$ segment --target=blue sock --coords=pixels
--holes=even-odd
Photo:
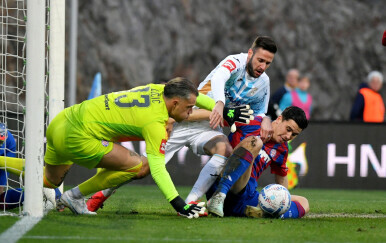
[[[62,194],[59,189],[60,188],[56,188],[54,189],[55,191],[55,200],[61,199],[60,198]]]
[[[18,207],[23,204],[24,198],[24,193],[22,189],[20,188],[16,188],[18,189],[10,189],[5,192],[4,191],[5,196],[5,200],[4,200],[7,205],[6,204],[6,209],[10,209]]]
[[[221,192],[225,194],[229,191],[232,186],[244,173],[248,168],[253,161],[253,157],[251,153],[247,150],[241,147],[240,147],[229,157],[218,187],[217,192]]]
[[[281,218],[300,218],[304,216],[305,215],[305,211],[301,204],[299,202],[295,201],[291,201],[291,205],[289,210],[280,217]]]

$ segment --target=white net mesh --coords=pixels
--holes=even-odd
[[[4,123],[9,131],[14,137],[16,144],[13,152],[16,158],[25,158],[25,128],[26,92],[26,31],[27,11],[26,0],[0,0],[1,30],[0,29],[1,49],[1,54],[0,73],[1,77],[0,90],[0,123]],[[23,192],[24,187],[22,170],[11,173],[4,173],[8,163],[5,161],[5,167],[0,166],[1,171],[0,186],[0,215],[22,215],[22,209],[23,193],[17,193],[15,190]],[[46,70],[48,70],[48,62],[49,14],[47,14],[46,53]],[[8,156],[12,149],[6,146],[11,141],[6,141],[0,149],[0,156]],[[49,1],[46,0],[47,10],[49,10]],[[48,75],[46,75],[45,82],[47,84]],[[48,104],[46,104],[46,110],[48,110]],[[7,140],[12,139],[8,136]]]

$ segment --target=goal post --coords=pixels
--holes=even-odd
[[[25,159],[24,176],[12,176],[8,178],[5,190],[17,188],[21,188],[24,193],[24,202],[18,213],[14,211],[7,211],[5,201],[0,202],[0,215],[7,215],[43,217],[43,171],[45,143],[45,132],[49,122],[64,108],[65,33],[65,0],[14,0],[12,1],[1,1],[0,6],[1,16],[1,29],[0,100],[1,114],[0,121],[6,124],[9,130],[14,136],[17,144],[16,151],[16,157]],[[8,169],[5,161],[5,166],[0,169]]]
[[[50,45],[49,60],[49,100],[48,98],[49,106],[49,122],[61,111],[64,109],[64,98],[65,80],[65,38],[65,1],[61,0],[50,0],[50,36],[49,41]]]
[[[27,29],[26,34],[27,38],[26,53],[26,131],[25,145],[26,143],[25,184],[24,207],[24,214],[30,216],[43,217],[43,191],[42,187],[43,181],[44,132],[45,82],[45,22],[46,14],[45,1],[37,0],[27,0]]]
[[[49,86],[48,105],[49,103],[48,112],[49,113],[48,118],[49,122],[61,111],[64,109],[65,74],[65,0],[50,0],[50,30],[49,41],[50,45],[49,52]],[[59,189],[63,192],[63,182]]]

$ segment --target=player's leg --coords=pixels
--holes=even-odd
[[[226,136],[220,132],[214,131],[208,131],[206,132],[201,132],[199,137],[191,144],[193,151],[197,154],[204,154],[212,156],[202,169],[191,191],[184,202],[188,203],[194,201],[196,201],[204,195],[215,181],[220,174],[225,165],[226,159],[229,157],[233,150]]]
[[[47,164],[47,162],[44,168],[43,179],[43,183],[44,187],[54,189],[60,186],[72,165],[71,164],[59,165],[55,165]]]
[[[105,201],[122,185],[130,182],[131,180],[118,186],[102,190],[96,193],[89,198],[87,202],[87,207],[89,211],[95,212],[102,207]],[[185,146],[186,141],[179,136],[179,126],[172,133],[177,133],[177,135],[172,136],[167,142],[165,150],[165,163],[168,163],[175,153]],[[142,179],[150,174],[150,168],[148,162],[145,152],[141,157],[142,165],[141,169],[136,176],[132,178],[133,180]]]
[[[91,193],[94,193],[98,191],[119,186],[130,181],[140,172],[142,165],[141,158],[137,153],[133,152],[118,144],[113,144],[112,150],[109,153],[105,154],[97,165],[97,167],[104,168],[98,172],[98,173],[88,180],[82,183],[78,186],[64,193],[61,200],[67,206],[75,213],[80,214],[91,214],[84,201],[84,197]]]
[[[115,187],[108,188],[95,193],[87,200],[87,206],[88,210],[92,212],[96,212],[98,209],[103,207],[104,203],[111,195],[115,193],[117,189],[123,185],[128,183],[132,181],[133,180],[141,179],[149,175],[150,174],[150,170],[147,158],[145,156],[141,156],[142,166],[140,170],[137,175],[136,175],[130,180],[129,180],[122,184]]]
[[[309,205],[308,200],[304,197],[296,195],[291,195],[291,205],[289,210],[280,217],[281,218],[283,219],[288,218],[301,218],[306,214],[309,212]]]
[[[4,170],[0,170],[0,204],[1,202],[0,207],[1,210],[6,209],[8,210],[13,208],[18,207],[23,203],[24,197],[24,193],[23,193],[21,188],[11,189],[7,189],[6,187],[9,174],[8,172]]]
[[[22,189],[21,188],[18,188],[14,189],[9,189],[1,193],[0,194],[0,202],[5,204],[0,204],[0,208],[1,210],[5,209],[7,210],[11,209],[16,208],[23,204],[24,198],[24,194]]]
[[[253,164],[253,162],[256,157],[261,149],[263,145],[262,141],[258,137],[252,136],[241,141],[239,145],[235,148],[232,154],[228,159],[220,180],[218,187],[216,191],[212,197],[208,202],[208,211],[213,214],[223,217],[223,209],[224,201],[229,190],[233,187],[233,193],[236,194],[240,192],[246,185],[249,179],[250,174]],[[237,185],[234,187],[232,186]]]
[[[24,173],[23,169],[25,164],[25,160],[20,158],[7,157],[5,156],[0,156],[0,167],[5,167],[7,172],[9,172],[16,175],[20,175],[22,173],[24,177]]]
[[[8,172],[10,172],[14,174],[19,176],[20,175],[24,176],[24,169],[25,161],[24,159],[0,156],[0,164],[6,164],[6,166],[7,172],[3,170],[0,170],[0,178],[1,178],[5,179],[4,183],[6,183],[6,177],[8,176]],[[17,203],[22,202],[24,201],[19,198],[23,199],[23,195],[24,195],[23,191],[19,192],[22,189],[17,188],[16,191],[12,190],[8,190],[6,198],[7,198],[7,202],[12,203],[19,204]],[[50,188],[54,188],[58,187],[54,184],[60,184],[60,182],[54,182],[56,183],[49,182],[46,177],[44,172],[43,183],[44,181],[44,186]],[[51,194],[53,194],[52,200],[50,200],[54,206],[55,204],[55,194],[60,191],[56,191],[52,190]],[[47,197],[47,192],[49,191],[48,189],[44,189],[44,196]],[[0,185],[6,185],[1,183],[0,181]],[[17,196],[20,194],[22,196]],[[14,200],[16,201],[11,201]]]

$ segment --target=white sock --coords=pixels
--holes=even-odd
[[[112,195],[115,191],[116,190],[115,187],[114,188],[110,188],[102,190],[103,195],[106,197],[108,197]]]
[[[203,168],[200,173],[199,176],[192,189],[185,201],[187,203],[191,202],[192,201],[196,201],[204,195],[213,184],[217,178],[217,177],[221,172],[225,164],[227,158],[221,155],[215,154],[212,157]]]
[[[82,198],[83,197],[84,197],[80,191],[78,186],[75,187],[71,189],[71,190],[73,198],[78,199]]]

